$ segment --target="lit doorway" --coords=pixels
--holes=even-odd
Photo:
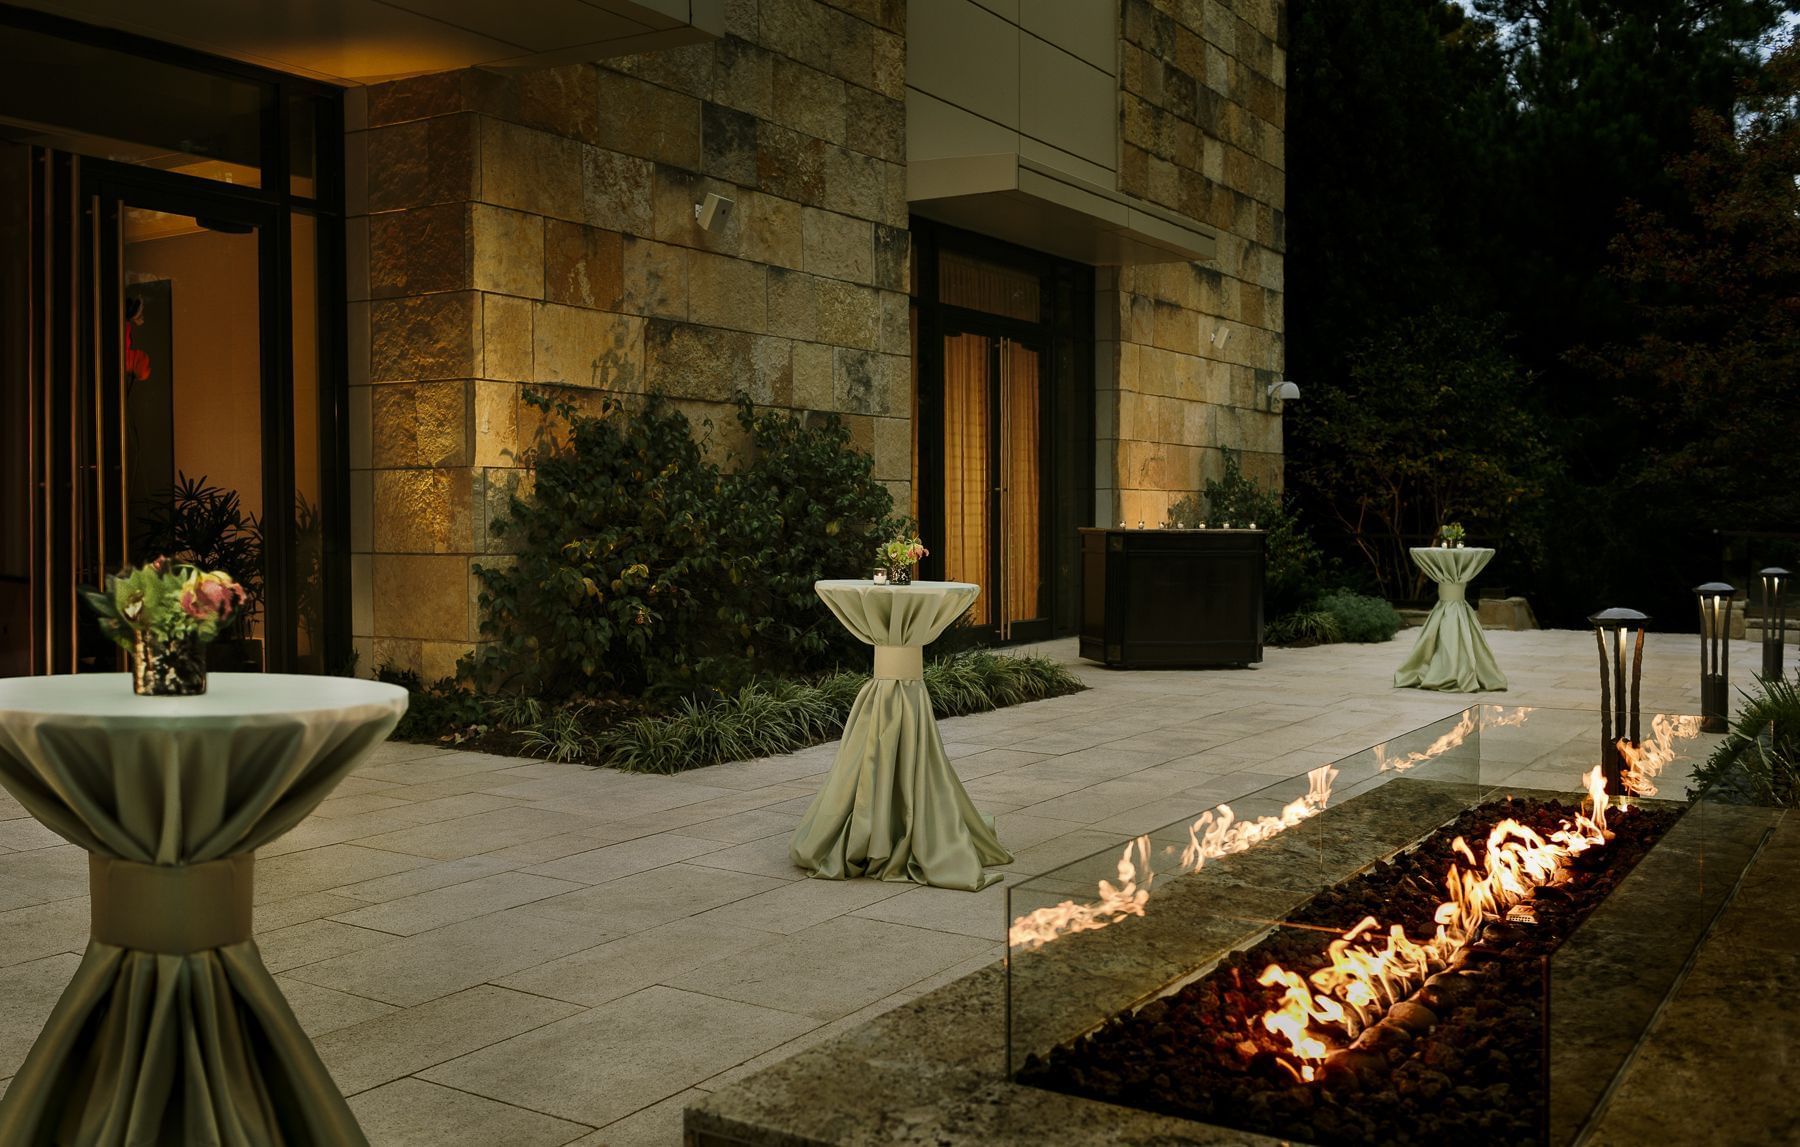
[[[122,655],[99,632],[77,593],[123,566],[167,554],[230,573],[253,592],[244,623],[208,649],[212,669],[320,672],[346,669],[349,654],[340,97],[329,89],[158,44],[28,13],[0,11],[0,466],[0,675],[114,670]],[[32,82],[81,72],[83,84]]]
[[[913,508],[932,556],[925,564],[926,576],[978,583],[983,591],[966,619],[980,634],[999,642],[1036,641],[1076,630],[1080,584],[1076,527],[1087,524],[1092,505],[1092,269],[914,219],[914,436]]]

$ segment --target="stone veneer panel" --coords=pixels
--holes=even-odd
[[[902,505],[910,496],[904,116],[903,0],[765,0],[727,5],[727,35],[708,44],[581,65],[503,74],[475,69],[385,83],[353,94],[348,147],[367,185],[349,188],[368,218],[352,220],[351,298],[352,358],[354,436],[370,445],[354,461],[353,627],[364,672],[388,661],[439,678],[479,637],[472,564],[503,560],[488,526],[525,474],[520,462],[543,423],[519,398],[526,386],[559,387],[589,407],[604,393],[668,392],[692,419],[711,418],[715,444],[735,440],[729,398],[740,388],[766,407],[841,411]],[[699,228],[692,209],[710,191],[734,201],[710,231]]]
[[[1245,472],[1270,487],[1282,481],[1282,426],[1265,393],[1283,369],[1283,298],[1286,3],[1282,0],[1121,0],[1120,186],[1123,191],[1208,225],[1217,231],[1217,256],[1211,263],[1143,265],[1099,270],[1097,336],[1098,515],[1102,524],[1164,521],[1169,505],[1222,473],[1222,445],[1241,452]]]

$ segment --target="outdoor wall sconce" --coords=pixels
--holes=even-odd
[[[1729,699],[1728,668],[1731,602],[1736,588],[1724,582],[1707,582],[1695,588],[1701,615],[1701,729],[1707,732],[1725,732],[1728,727]]]
[[[734,205],[734,200],[709,191],[704,197],[703,201],[694,205],[695,220],[702,230],[711,231],[729,212]]]
[[[1762,638],[1763,652],[1762,677],[1767,680],[1779,679],[1783,673],[1785,629],[1785,605],[1783,595],[1790,572],[1780,567],[1768,567],[1760,571],[1763,598],[1762,623]]]
[[[1592,615],[1589,620],[1595,627],[1601,670],[1601,764],[1608,794],[1616,796],[1624,794],[1622,759],[1618,742],[1626,741],[1635,748],[1640,742],[1640,709],[1639,705],[1644,629],[1648,616],[1636,610],[1614,607]],[[1626,649],[1629,641],[1632,648],[1629,677],[1627,673]]]

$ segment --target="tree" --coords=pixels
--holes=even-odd
[[[1521,400],[1530,382],[1527,373],[1504,350],[1498,321],[1470,319],[1435,309],[1417,318],[1402,320],[1360,343],[1351,356],[1349,386],[1326,389],[1308,414],[1315,451],[1302,476],[1350,538],[1386,596],[1416,596],[1421,584],[1406,549],[1428,542],[1445,520],[1463,520],[1476,540],[1506,543],[1527,558],[1538,550],[1532,512],[1555,469],[1540,427]]]
[[[1697,149],[1669,164],[1669,180],[1681,190],[1680,208],[1666,211],[1635,202],[1626,211],[1624,232],[1613,242],[1614,276],[1629,298],[1635,336],[1590,357],[1594,368],[1618,382],[1625,410],[1657,431],[1632,457],[1621,486],[1632,503],[1651,513],[1650,534],[1677,537],[1712,528],[1758,530],[1794,529],[1800,517],[1800,395],[1794,383],[1800,364],[1800,76],[1800,49],[1791,41],[1774,52],[1759,76],[1746,85],[1735,117],[1704,110],[1693,118]]]

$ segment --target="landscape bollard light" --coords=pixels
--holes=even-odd
[[[1613,607],[1594,614],[1588,619],[1595,627],[1601,667],[1601,765],[1608,795],[1615,798],[1625,794],[1619,741],[1627,741],[1635,748],[1640,742],[1639,700],[1646,615],[1633,609]],[[1627,645],[1631,648],[1629,677],[1627,673]]]
[[[1762,620],[1762,634],[1763,652],[1762,677],[1767,680],[1779,679],[1783,673],[1785,630],[1785,606],[1783,594],[1787,586],[1788,570],[1778,567],[1768,567],[1760,571],[1763,597]]]
[[[1707,582],[1695,588],[1701,616],[1701,729],[1707,732],[1723,732],[1728,729],[1729,699],[1728,664],[1731,602],[1736,588],[1725,582]]]

